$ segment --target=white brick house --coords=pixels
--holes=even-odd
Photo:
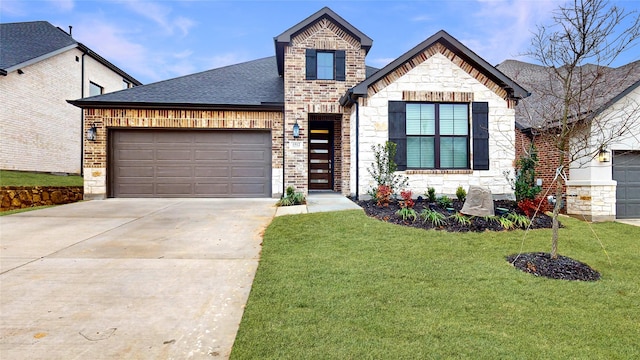
[[[390,140],[397,143],[400,171],[410,177],[410,189],[419,195],[432,185],[440,194],[453,194],[458,186],[480,185],[489,187],[497,197],[513,197],[512,191],[501,172],[512,169],[514,160],[514,105],[529,93],[444,31],[438,32],[382,69],[367,67],[364,61],[373,41],[326,6],[274,38],[276,52],[274,56],[91,98],[71,102],[85,110],[85,125],[95,124],[99,132],[96,141],[85,140],[85,197],[216,197],[279,196],[290,185],[301,191],[333,191],[362,197],[373,185],[367,171],[373,158],[371,146]]]
[[[93,91],[106,93],[141,84],[138,81],[72,38],[69,34],[45,21],[0,24],[0,101],[4,104],[0,108],[0,130],[2,137],[0,144],[0,169],[47,172],[81,173],[83,128],[83,112],[66,101],[87,96]]]

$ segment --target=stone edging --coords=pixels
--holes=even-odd
[[[0,194],[1,204],[0,211],[4,211],[32,207],[48,205],[57,205],[75,202],[83,200],[83,186],[56,187],[40,186],[7,186],[5,187],[0,187]]]

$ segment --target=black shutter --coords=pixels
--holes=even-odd
[[[306,49],[306,79],[309,80],[315,80],[317,77],[317,63],[316,50],[314,49]]]
[[[473,135],[473,170],[489,170],[489,142],[488,119],[488,102],[472,102],[472,109]]]
[[[406,103],[402,101],[389,101],[388,106],[388,120],[389,140],[397,145],[395,161],[397,165],[397,170],[406,170],[407,165],[406,156],[407,151],[406,142]]]
[[[345,67],[346,69],[345,60],[345,51],[341,50],[337,50],[335,53],[335,79],[338,81],[345,81],[346,77],[345,76]]]

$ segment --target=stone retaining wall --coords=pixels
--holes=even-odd
[[[52,187],[40,186],[24,187],[11,186],[0,188],[0,192],[1,204],[0,211],[4,211],[32,207],[48,205],[57,205],[75,202],[83,200],[83,187]]]

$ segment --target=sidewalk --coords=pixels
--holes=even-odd
[[[276,216],[299,214],[307,213],[326,212],[348,210],[362,210],[362,208],[340,193],[328,192],[311,192],[307,197],[307,204],[305,205],[278,207],[276,211]]]

